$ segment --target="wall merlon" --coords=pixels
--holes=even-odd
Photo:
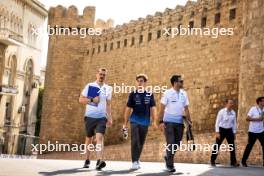
[[[69,8],[64,7],[64,6],[59,5],[55,7],[51,7],[49,10],[49,25],[53,26],[58,25],[56,26],[71,27],[92,27],[94,26],[95,14],[95,7],[91,6],[85,7],[81,16],[80,14],[79,16],[77,7],[73,5],[69,6]]]

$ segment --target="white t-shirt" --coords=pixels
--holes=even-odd
[[[112,87],[107,85],[108,84],[103,84],[100,88],[100,85],[96,82],[91,82],[93,83],[88,83],[83,90],[81,94],[83,96],[87,97],[88,92],[89,88],[89,86],[97,87],[100,89],[99,96],[100,100],[97,106],[95,106],[88,104],[86,106],[85,116],[95,118],[101,118],[106,117],[106,100],[111,100],[112,94]]]
[[[250,121],[249,126],[249,130],[247,131],[254,133],[262,133],[264,130],[264,124],[263,124],[264,122],[262,121]],[[257,118],[261,117],[261,115],[264,111],[264,109],[261,110],[258,106],[253,106],[248,113],[248,116],[252,118]]]
[[[172,88],[165,91],[161,99],[161,103],[166,106],[165,108],[164,119],[163,117],[164,122],[170,122],[179,123],[183,123],[183,119],[182,118],[184,114],[184,108],[189,105],[189,102],[188,97],[186,92],[181,89],[181,90],[177,92],[175,89]]]

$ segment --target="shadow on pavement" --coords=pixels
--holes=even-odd
[[[83,172],[87,172],[91,171],[86,169],[80,168],[74,168],[70,169],[60,170],[48,172],[39,172],[39,174],[46,176],[60,175],[73,174]]]
[[[105,176],[119,174],[127,174],[135,172],[138,172],[135,170],[129,169],[127,170],[120,170],[116,171],[112,170],[100,171],[99,170],[96,176]]]
[[[166,171],[162,171],[164,172],[158,172],[160,173],[155,172],[157,173],[151,173],[139,174],[136,176],[162,176],[177,175],[181,175],[185,174],[181,172],[170,173]]]

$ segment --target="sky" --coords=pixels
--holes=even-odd
[[[67,7],[71,5],[75,5],[78,9],[79,14],[81,15],[84,7],[89,6],[96,6],[96,14],[95,19],[101,19],[106,20],[110,18],[114,20],[114,25],[117,25],[129,22],[131,20],[135,20],[140,17],[144,18],[148,15],[154,15],[158,11],[163,12],[167,8],[174,8],[178,5],[185,5],[188,0],[37,0],[45,5],[46,9],[50,9],[48,7],[60,5]],[[44,44],[42,60],[41,65],[44,66],[46,65],[48,39],[47,35],[44,39]]]

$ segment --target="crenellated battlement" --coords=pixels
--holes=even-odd
[[[52,26],[58,25],[56,26],[73,27],[93,27],[95,22],[95,7],[91,6],[88,6],[84,8],[83,13],[82,15],[79,15],[77,7],[73,5],[68,8],[66,8],[60,5],[56,6],[58,7],[51,7],[49,10],[49,20],[48,24]]]
[[[96,37],[93,41],[93,46],[92,50],[97,50],[96,47],[102,47],[99,45],[107,45],[110,41],[110,45],[114,46],[110,49],[109,47],[104,50],[108,51],[116,48],[120,48],[125,45],[125,42],[131,43],[133,39],[137,40],[136,43],[138,43],[139,37],[143,36],[143,42],[159,38],[163,38],[167,36],[162,36],[158,37],[159,33],[165,28],[173,28],[181,26],[186,28],[190,26],[195,28],[214,27],[220,27],[237,26],[241,23],[242,11],[235,10],[239,7],[242,7],[242,3],[238,0],[198,0],[197,2],[193,1],[189,1],[183,6],[178,5],[173,9],[166,8],[163,12],[157,12],[153,15],[148,15],[144,18],[139,18],[136,20],[131,20],[130,22],[118,25],[114,28],[110,28],[103,30],[102,35]],[[152,39],[148,39],[148,35],[153,35]],[[89,53],[97,53],[93,51]]]

